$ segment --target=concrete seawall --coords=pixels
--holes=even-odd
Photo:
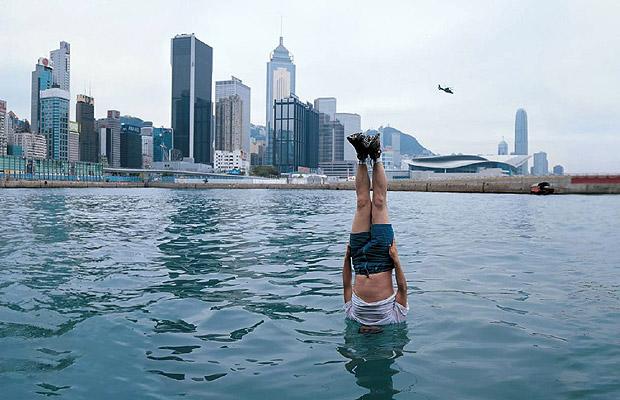
[[[412,180],[395,181],[389,182],[389,190],[396,191],[443,192],[466,193],[500,193],[529,194],[531,185],[544,181],[549,182],[554,186],[556,194],[620,194],[620,176],[558,176],[536,177],[532,176],[494,177],[416,181]],[[31,181],[9,180],[0,182],[0,188],[137,188],[141,187],[175,189],[276,189],[337,190],[354,190],[354,182],[348,182],[325,184],[265,184],[216,182],[202,183],[124,182],[88,182],[58,181]]]

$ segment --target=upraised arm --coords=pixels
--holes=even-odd
[[[352,297],[352,281],[351,260],[350,247],[347,243],[346,252],[343,265],[342,277],[343,281],[343,290],[344,302],[346,303],[350,301]]]
[[[407,284],[405,276],[401,265],[395,239],[389,249],[389,254],[393,261],[395,266],[395,276],[397,284],[397,291],[395,299],[398,303],[407,308]]]

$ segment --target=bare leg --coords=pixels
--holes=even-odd
[[[357,200],[355,216],[354,216],[351,233],[369,232],[371,223],[371,214],[372,210],[371,206],[370,189],[370,182],[368,174],[368,170],[366,164],[358,164],[355,183]]]
[[[389,223],[389,219],[387,207],[387,179],[382,162],[375,162],[373,166],[372,185],[373,189],[372,206],[372,224],[385,224]]]

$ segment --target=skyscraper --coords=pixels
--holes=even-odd
[[[96,124],[99,138],[100,162],[106,162],[112,167],[120,167],[120,131],[121,127],[120,120],[120,112],[115,110],[107,110],[107,118],[97,120]]]
[[[515,120],[515,148],[514,155],[528,155],[528,127],[527,114],[525,110],[521,108],[517,110]],[[519,169],[519,173],[524,175],[527,174],[528,168],[528,162],[526,161]]]
[[[53,72],[53,83],[65,91],[70,92],[70,44],[62,40],[58,49],[50,51],[50,58],[52,62]]]
[[[141,126],[122,123],[120,128],[120,166],[124,168],[142,168],[142,145]]]
[[[318,98],[314,100],[314,108],[320,112],[325,114],[329,116],[333,122],[336,118],[337,100],[333,97],[324,97],[322,98]]]
[[[361,118],[359,114],[351,113],[336,113],[336,119],[342,123],[344,127],[343,135],[344,135],[343,141],[346,140],[346,137],[354,133],[361,131]],[[349,161],[357,161],[357,158],[355,150],[348,142],[344,142],[344,160]]]
[[[274,101],[274,128],[271,140],[273,147],[271,163],[281,172],[296,172],[299,167],[318,168],[319,138],[319,114],[310,103],[302,103],[295,95],[291,97]]]
[[[175,148],[179,149],[184,157],[192,158],[194,162],[207,164],[212,162],[213,157],[212,130],[212,75],[213,51],[211,47],[197,39],[194,34],[189,35],[177,35],[171,41],[172,89],[172,104],[171,117]]]
[[[293,62],[293,57],[288,50],[283,44],[283,37],[280,35],[279,44],[271,53],[270,60],[267,64],[266,95],[266,120],[267,142],[267,159],[272,160],[272,147],[270,143],[274,127],[273,123],[274,113],[274,100],[279,100],[287,98],[295,94],[295,65]]]
[[[84,95],[77,95],[76,112],[76,121],[78,122],[80,131],[79,140],[79,147],[80,161],[91,162],[99,162],[99,147],[98,133],[95,129],[94,106],[94,98]]]
[[[251,89],[247,85],[243,84],[241,80],[233,76],[232,75],[230,80],[220,81],[216,81],[215,88],[215,101],[235,95],[240,96],[242,113],[241,118],[241,148],[247,157],[249,157],[250,151],[250,129],[251,121],[250,117],[251,109]]]
[[[498,155],[508,155],[508,144],[502,137],[502,141],[498,144]]]
[[[41,91],[40,96],[40,133],[46,137],[48,158],[56,160],[68,160],[69,111],[70,103],[69,93],[65,90],[58,88],[52,88]]]
[[[47,89],[51,88],[53,84],[53,77],[52,68],[48,59],[43,57],[38,59],[35,69],[32,73],[31,98],[31,128],[33,132],[38,133],[40,132],[40,126],[39,122],[40,114],[40,92]]]
[[[540,176],[547,175],[549,171],[548,170],[548,166],[547,153],[543,152],[538,152],[533,155],[534,160],[533,171],[533,175]]]
[[[320,112],[319,117],[319,131],[318,162],[322,163],[339,161],[343,161],[344,153],[344,126],[337,120],[332,120],[328,114]]]
[[[216,122],[215,145],[215,150],[220,150],[230,152],[237,150],[242,150],[243,126],[243,104],[240,96],[236,94],[219,99],[216,104]]]

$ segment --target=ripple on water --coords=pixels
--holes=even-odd
[[[277,397],[290,399],[323,398],[615,398],[619,396],[620,344],[616,338],[620,327],[619,232],[609,221],[620,220],[620,206],[616,197],[546,197],[428,193],[389,193],[390,210],[410,290],[411,312],[408,323],[389,327],[377,335],[360,335],[356,324],[343,321],[340,267],[354,205],[353,191],[236,190],[182,191],[148,189],[18,190],[0,192],[0,217],[5,228],[0,234],[0,386],[7,398],[32,398],[38,395],[78,399],[98,394],[104,398],[202,398],[206,395],[224,399]]]

